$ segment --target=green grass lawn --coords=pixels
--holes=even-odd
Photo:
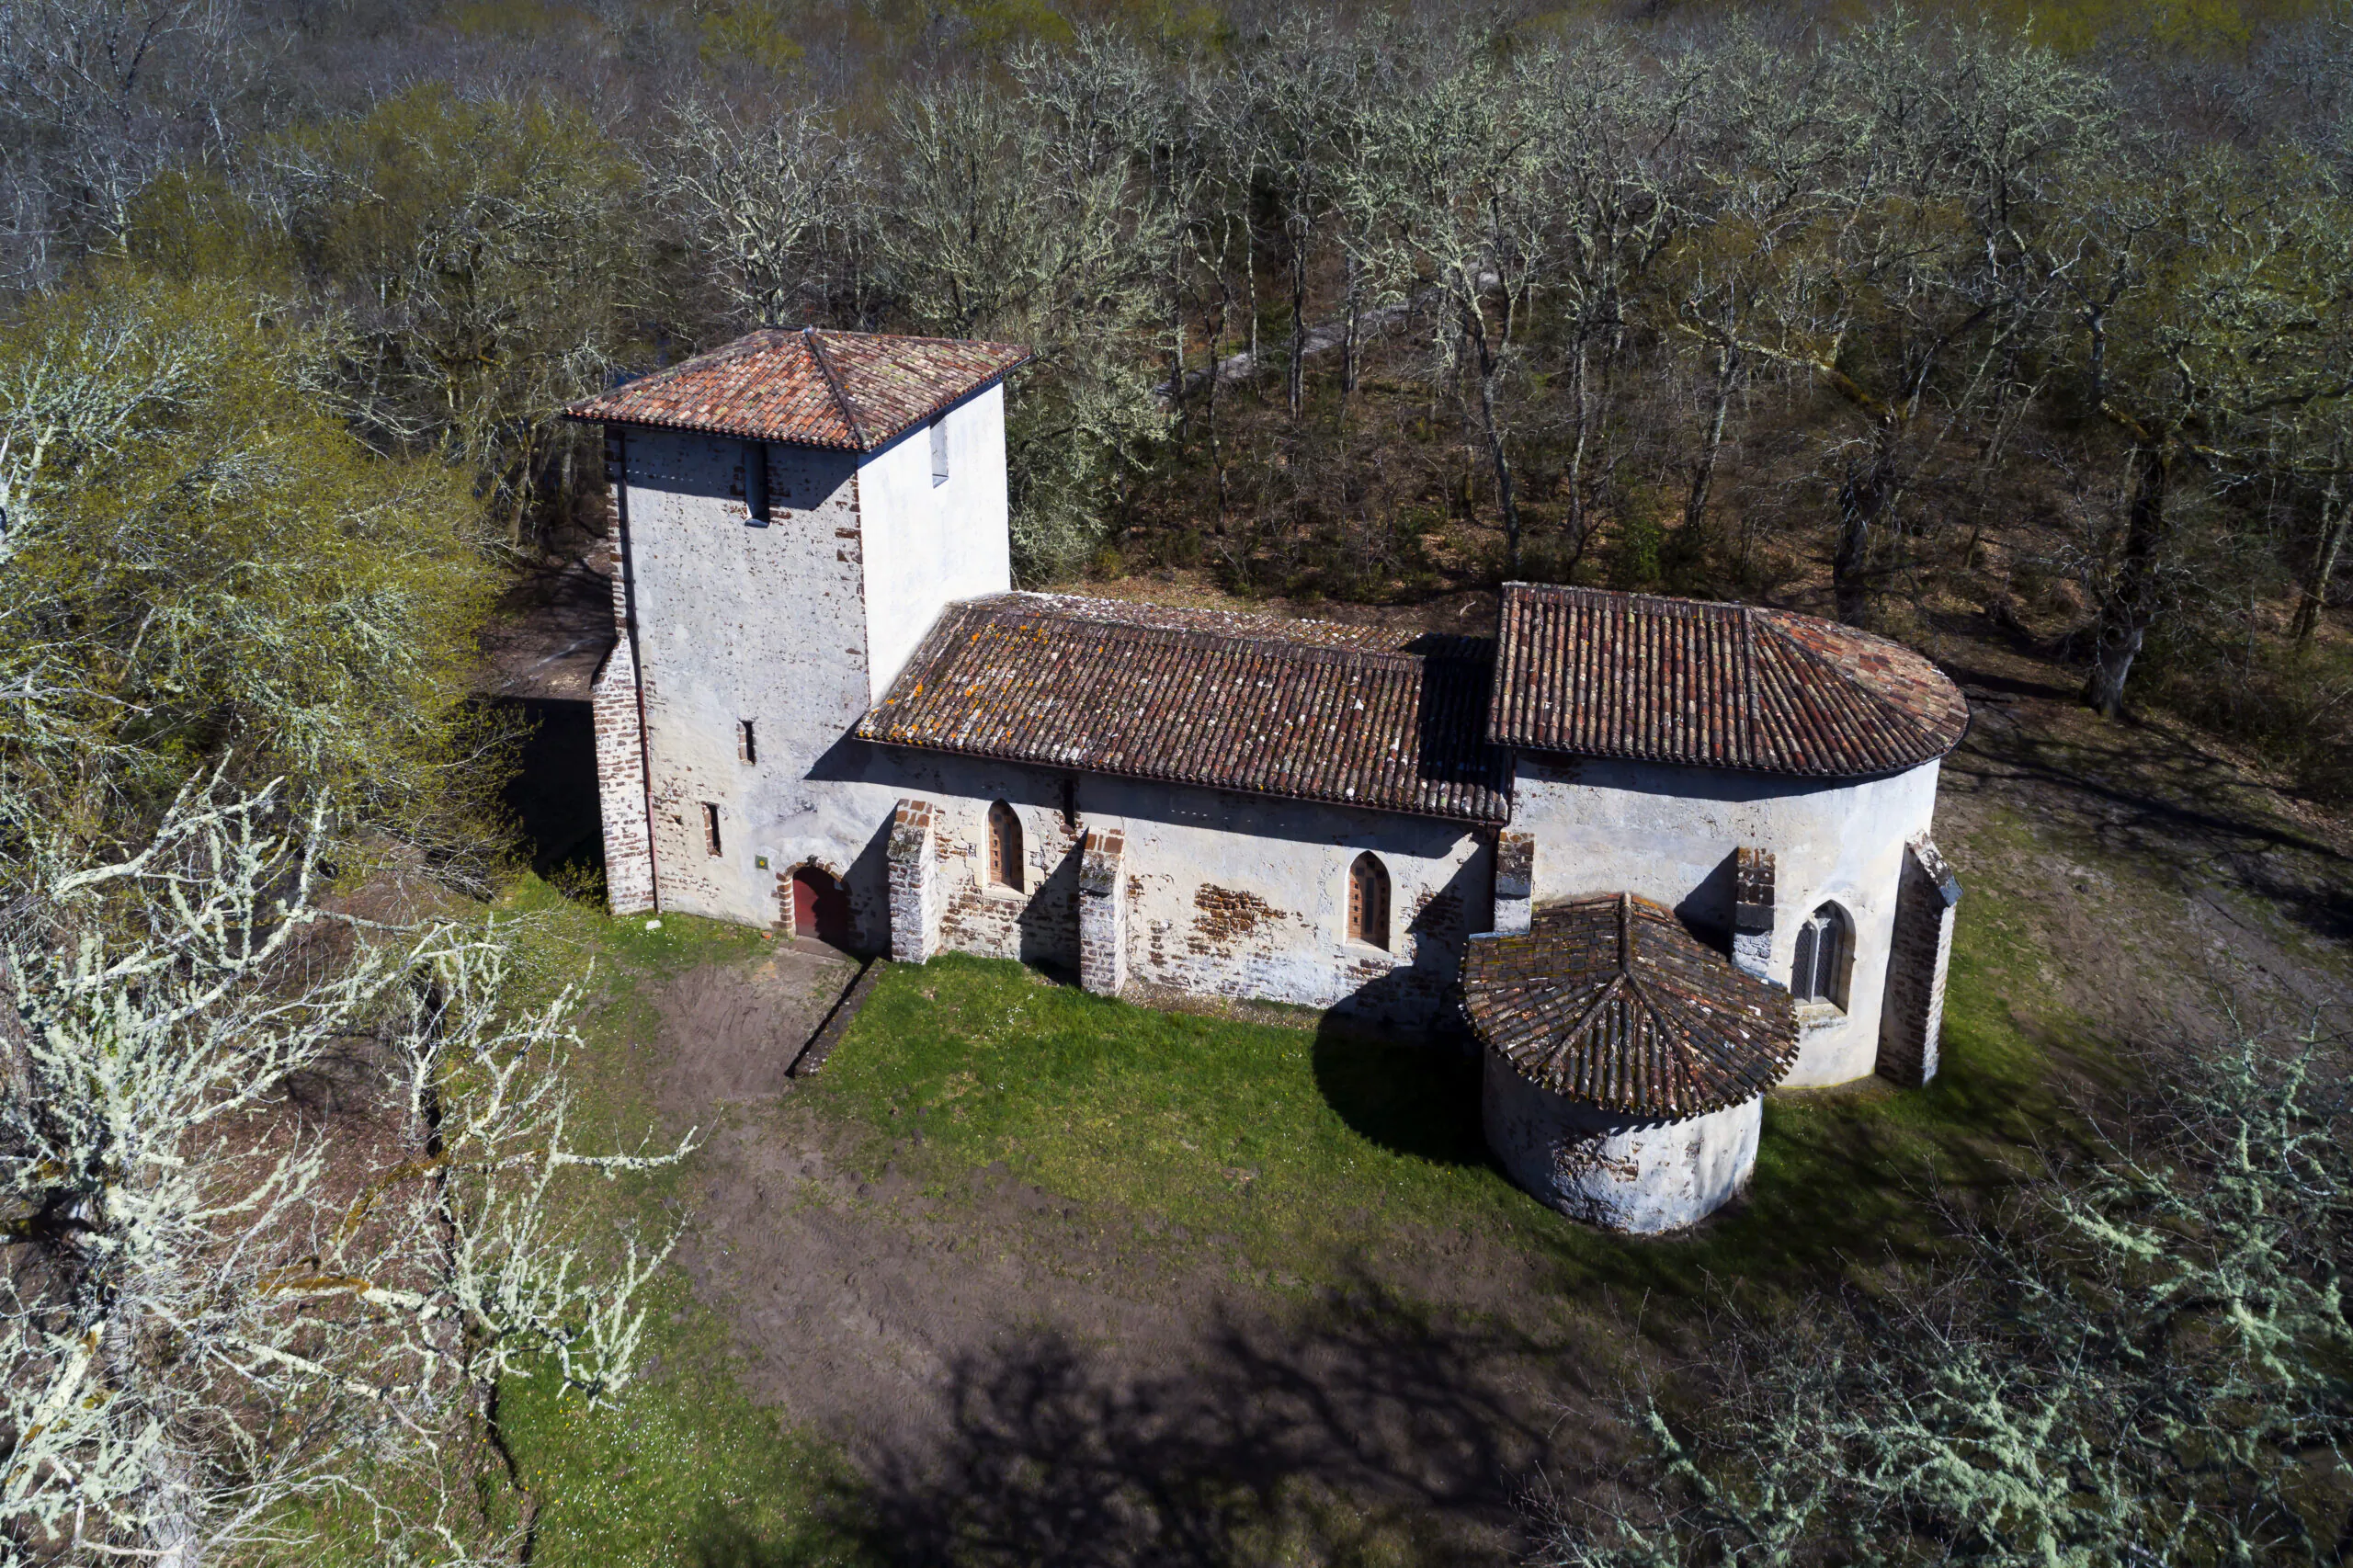
[[[1954,954],[1940,1078],[1925,1093],[1866,1085],[1770,1098],[1755,1188],[1748,1200],[1686,1235],[1641,1242],[1607,1236],[1567,1222],[1515,1189],[1488,1159],[1479,1130],[1476,1062],[1417,1040],[1350,1030],[1155,1011],[1088,995],[1016,964],[956,957],[889,970],[823,1073],[790,1101],[792,1114],[826,1118],[875,1172],[888,1159],[951,1204],[972,1171],[995,1165],[1083,1205],[1091,1221],[1127,1233],[1151,1267],[1211,1267],[1279,1295],[1339,1280],[1369,1255],[1410,1262],[1470,1232],[1534,1259],[1565,1301],[1643,1301],[1642,1332],[1671,1344],[1727,1295],[1768,1311],[1851,1273],[1942,1244],[1927,1190],[2000,1189],[2069,1117],[2053,1089],[2029,913],[1981,885],[1963,903]],[[654,1302],[651,1373],[611,1411],[593,1414],[527,1382],[506,1395],[515,1445],[543,1502],[538,1563],[756,1568],[858,1561],[858,1488],[836,1455],[742,1392],[722,1324],[672,1277]],[[534,960],[550,978],[596,963],[580,1068],[588,1111],[620,1136],[633,1137],[653,1120],[642,1077],[657,1023],[650,994],[665,979],[700,963],[745,961],[761,949],[758,935],[691,919],[610,922],[527,881],[512,906],[531,915]],[[676,1176],[601,1189],[608,1217],[668,1220],[688,1178]]]

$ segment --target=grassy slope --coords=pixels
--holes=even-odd
[[[810,1096],[814,1111],[865,1131],[876,1165],[911,1127],[924,1134],[915,1172],[945,1192],[960,1172],[1001,1161],[1029,1181],[1137,1222],[1136,1247],[1182,1247],[1187,1234],[1232,1240],[1219,1265],[1279,1291],[1336,1277],[1364,1253],[1430,1248],[1443,1232],[1475,1233],[1538,1258],[1565,1291],[1632,1290],[1659,1304],[1660,1333],[1711,1301],[1715,1280],[1751,1280],[1801,1291],[1861,1260],[1934,1244],[1919,1192],[1931,1166],[1945,1184],[2000,1183],[2012,1159],[2063,1119],[2042,1053],[2018,1020],[2049,1017],[2036,997],[2036,946],[2022,912],[1982,882],[1964,900],[1953,962],[1942,1075],[1926,1094],[1875,1087],[1774,1097],[1751,1201],[1688,1236],[1662,1242],[1621,1242],[1561,1221],[1512,1187],[1485,1158],[1478,1130],[1474,1064],[1404,1041],[1222,1018],[1146,1011],[1049,984],[1017,965],[953,957],[889,972]],[[591,1415],[530,1383],[513,1388],[506,1404],[517,1450],[545,1504],[537,1562],[545,1565],[703,1564],[736,1568],[849,1561],[855,1487],[829,1450],[752,1403],[734,1383],[722,1326],[673,1276],[654,1303],[651,1374],[614,1411]],[[756,935],[676,917],[649,934],[640,922],[608,923],[527,882],[517,901],[540,917],[532,945],[550,974],[597,960],[583,1069],[593,1114],[626,1136],[653,1119],[640,1083],[643,1048],[657,1035],[651,990],[687,967],[756,954]],[[667,1216],[683,1177],[606,1189],[610,1217]]]

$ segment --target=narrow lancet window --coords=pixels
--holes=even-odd
[[[946,415],[932,421],[928,431],[932,483],[936,486],[945,483],[949,476]]]
[[[1349,868],[1347,882],[1347,936],[1352,939],[1384,949],[1390,949],[1390,883],[1388,874],[1377,858],[1369,852],[1360,854]]]
[[[707,854],[715,858],[722,853],[722,844],[720,820],[720,807],[715,803],[705,802],[702,807]]]
[[[739,760],[747,764],[756,763],[756,745],[754,720],[745,719],[738,722]]]
[[[1825,903],[1813,912],[1798,931],[1790,992],[1797,1001],[1827,1003],[1845,1009],[1852,956],[1852,925],[1843,910],[1835,903]]]
[[[988,868],[990,881],[996,885],[1017,890],[1023,887],[1023,850],[1021,824],[1013,809],[1004,801],[992,804],[988,813]]]

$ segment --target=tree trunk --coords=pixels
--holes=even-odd
[[[1517,508],[1513,479],[1497,417],[1494,393],[1499,364],[1483,330],[1473,336],[1477,358],[1480,409],[1484,434],[1497,488],[1497,498],[1506,530],[1508,576],[1518,580],[1521,568],[1521,522]],[[1475,299],[1471,309],[1478,309]]]
[[[1859,626],[1869,609],[1868,560],[1876,529],[1893,507],[1901,489],[1897,475],[1895,427],[1887,421],[1874,425],[1870,452],[1861,464],[1848,467],[1838,492],[1840,531],[1833,560],[1833,585],[1836,613],[1842,621]]]
[[[1303,398],[1303,369],[1308,328],[1305,318],[1306,278],[1303,244],[1294,242],[1291,268],[1291,309],[1292,318],[1287,372],[1287,400],[1289,415],[1295,421],[1301,413]]]
[[[2120,717],[2130,672],[2156,615],[2159,569],[2169,522],[2167,515],[2170,458],[2159,445],[2136,448],[2122,560],[2111,593],[2101,607],[2091,670],[2084,699],[2106,718]]]
[[[2312,566],[2305,580],[2291,628],[2293,639],[2299,645],[2309,642],[2316,630],[2342,547],[2347,520],[2341,501],[2339,478],[2332,474],[2322,506],[2320,535]]]
[[[1714,402],[1705,443],[1695,468],[1685,510],[1684,526],[1696,533],[1700,527],[1722,442],[1734,376],[1734,352],[1728,347],[1720,348],[1714,392]]]
[[[1588,424],[1587,413],[1586,381],[1588,354],[1584,332],[1580,330],[1572,363],[1571,404],[1574,431],[1566,476],[1569,504],[1569,526],[1571,534],[1582,542],[1586,531],[1584,489],[1584,472]]]
[[[1351,252],[1345,260],[1346,281],[1345,325],[1341,370],[1341,388],[1344,401],[1355,392],[1358,374],[1358,355],[1360,323],[1360,295],[1358,264],[1357,256]]]

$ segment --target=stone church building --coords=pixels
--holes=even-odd
[[[1516,1177],[1569,1212],[1636,1230],[1687,1223],[1745,1181],[1763,1090],[1882,1074],[1915,1085],[1933,1075],[1956,883],[1929,840],[1939,762],[1966,731],[1966,701],[1929,662],[1891,642],[1791,612],[1558,586],[1507,584],[1492,636],[1403,636],[1369,628],[1012,590],[1002,380],[1027,357],[1010,346],[798,329],[764,331],[574,406],[605,429],[619,641],[593,688],[608,885],[615,914],[680,912],[779,927],[914,963],[948,950],[1040,961],[1100,993],[1173,991],[1347,1009],[1371,1022],[1421,1028],[1467,1017],[1487,1051],[1489,1135]],[[1608,1184],[1640,1166],[1639,1198]]]

